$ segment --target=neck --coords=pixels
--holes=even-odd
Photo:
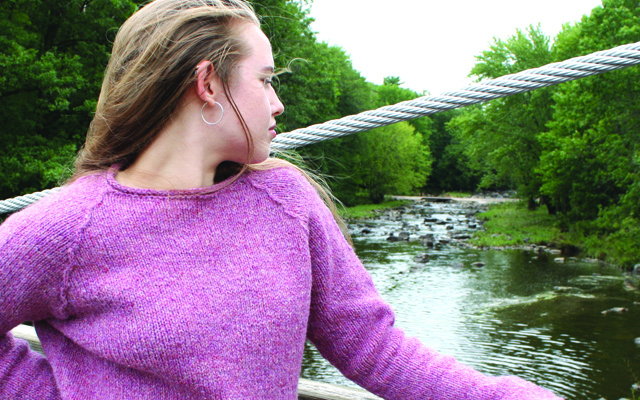
[[[178,158],[169,159],[163,156],[159,156],[149,162],[141,157],[127,169],[119,172],[116,176],[116,180],[123,185],[136,188],[140,188],[160,190],[184,190],[210,186],[214,183],[215,174],[215,170],[208,173],[204,172],[204,168],[194,167],[193,164]],[[161,163],[160,160],[166,160]]]
[[[143,151],[131,166],[116,175],[116,180],[123,185],[138,188],[162,190],[183,190],[211,186],[214,182],[216,169],[222,160],[216,159],[216,152],[210,140],[211,133],[203,130],[199,115],[199,108],[196,104],[197,119],[189,114],[194,107],[187,107],[170,121],[148,148]]]

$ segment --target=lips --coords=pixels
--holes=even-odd
[[[276,124],[275,124],[269,128],[269,132],[270,132],[273,138],[275,138],[277,134],[275,128],[276,130]]]

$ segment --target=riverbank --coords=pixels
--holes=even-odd
[[[456,197],[454,196],[393,196],[392,198],[396,200],[419,201],[433,201],[437,202],[448,201],[452,201],[468,203],[488,204],[492,204],[508,202],[516,202],[520,201],[517,199],[502,197],[489,197],[467,196]]]
[[[477,215],[478,220],[483,221],[483,230],[477,232],[470,242],[474,245],[480,247],[515,246],[523,246],[528,245],[545,246],[562,249],[567,253],[574,253],[578,250],[577,246],[570,244],[556,226],[554,217],[541,208],[533,211],[528,210],[524,202],[511,202],[491,205],[487,211]]]
[[[489,249],[496,249],[537,246],[543,248],[556,248],[572,255],[577,251],[577,247],[568,243],[559,230],[555,226],[554,218],[541,209],[534,211],[527,210],[525,204],[514,199],[498,197],[435,197],[413,196],[393,196],[393,200],[377,204],[360,205],[352,207],[343,208],[340,212],[343,219],[350,221],[365,220],[378,217],[382,213],[408,205],[415,202],[432,202],[441,203],[448,202],[475,203],[485,207],[475,216],[483,224],[483,229],[478,231],[467,242],[470,246]]]
[[[555,216],[549,215],[543,207],[536,210],[529,210],[525,202],[508,203],[491,205],[487,211],[476,215],[479,220],[484,221],[482,230],[477,232],[469,242],[475,246],[483,248],[500,248],[505,247],[531,249],[542,248],[555,250],[556,254],[568,257],[579,256],[586,261],[597,262],[617,267],[628,272],[636,269],[636,274],[627,274],[635,287],[640,287],[640,259],[634,258],[632,250],[623,251],[622,245],[611,249],[611,238],[603,238],[577,231],[564,232],[558,228],[558,222]]]
[[[618,265],[625,269],[630,270],[640,261],[622,263],[615,255],[608,252],[605,246],[598,246],[597,241],[590,237],[586,238],[579,234],[563,232],[558,228],[556,218],[548,214],[543,207],[533,211],[528,209],[525,203],[514,199],[497,196],[479,197],[435,197],[413,196],[394,196],[393,200],[375,205],[363,205],[347,208],[341,213],[345,220],[364,220],[373,218],[386,210],[397,208],[412,202],[443,202],[450,201],[470,203],[475,203],[489,208],[475,216],[482,224],[482,229],[476,232],[473,237],[466,241],[466,245],[482,249],[510,249],[519,248],[527,250],[545,251],[559,254],[558,258],[580,256],[586,260],[606,262],[611,265]]]
[[[377,204],[366,204],[349,207],[345,207],[339,208],[339,213],[342,218],[346,220],[364,220],[377,217],[381,212],[403,206],[412,202],[421,201],[426,201],[441,202],[452,201],[468,203],[487,204],[492,204],[508,202],[516,202],[517,199],[498,197],[488,197],[466,196],[457,197],[451,196],[392,196],[390,200]]]
[[[375,218],[381,212],[406,205],[412,201],[416,201],[418,198],[414,199],[399,199],[391,200],[378,204],[367,204],[350,207],[339,207],[339,215],[345,220],[365,220]]]

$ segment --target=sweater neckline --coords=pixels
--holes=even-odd
[[[246,173],[236,179],[236,181],[233,181],[234,177],[230,177],[223,181],[209,186],[190,189],[162,190],[129,187],[118,182],[115,177],[119,169],[120,165],[114,165],[107,170],[105,174],[107,183],[114,189],[120,192],[137,195],[150,196],[160,196],[164,197],[168,196],[175,197],[183,197],[209,195],[216,193],[244,179]]]

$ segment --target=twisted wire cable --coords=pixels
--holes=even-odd
[[[36,202],[41,199],[47,195],[54,193],[60,190],[60,188],[54,188],[38,192],[29,194],[22,196],[2,201],[0,201],[0,214],[14,212],[19,210],[31,204]]]
[[[537,89],[640,64],[640,42],[637,42],[551,64],[467,86],[459,90],[446,92],[438,95],[425,96],[334,120],[278,135],[272,142],[271,147],[272,152],[291,149],[396,123],[445,111]],[[17,211],[60,189],[55,188],[7,200],[0,201],[0,214]]]
[[[286,150],[395,123],[508,96],[581,78],[640,64],[640,42],[638,42],[563,61],[470,85],[459,90],[447,92],[437,95],[429,95],[334,120],[278,135],[272,142],[271,151]]]

